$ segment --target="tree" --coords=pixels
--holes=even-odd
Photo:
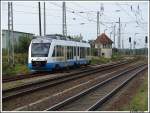
[[[73,36],[74,40],[79,41],[83,40],[83,36],[80,34],[81,35],[77,35]]]
[[[29,37],[21,36],[20,38],[19,36],[19,40],[18,44],[15,45],[15,52],[18,53],[27,53],[28,51],[29,46],[31,41],[31,38]]]

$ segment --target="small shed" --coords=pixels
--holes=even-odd
[[[111,58],[112,54],[112,45],[113,41],[104,33],[103,32],[100,36],[99,35],[95,41],[95,48],[97,48],[98,57],[99,56],[103,56],[107,58]]]

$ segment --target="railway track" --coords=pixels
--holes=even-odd
[[[40,76],[48,75],[56,73],[64,73],[69,71],[69,72],[73,70],[78,70],[78,71],[86,69],[91,67],[92,66],[98,66],[101,64],[93,64],[85,66],[80,66],[80,69],[78,68],[67,70],[69,69],[64,70],[66,69],[54,71],[48,72],[32,72],[28,74],[22,74],[9,77],[11,76],[7,77],[9,76],[6,77],[3,77],[2,80],[3,83],[9,82],[13,81],[26,79]],[[129,60],[132,61],[134,60]]]
[[[68,98],[67,99],[60,102],[54,105],[47,109],[44,110],[49,111],[60,111],[58,110],[65,111],[93,111],[98,109],[103,103],[107,101],[116,93],[125,85],[137,75],[144,70],[147,69],[147,65],[143,64],[141,65],[135,66],[131,68],[129,68],[114,76],[105,80],[104,81],[97,84],[87,89],[86,89],[79,93]]]
[[[9,76],[2,78],[2,82],[4,83],[13,81],[26,79],[40,76],[48,75],[56,73],[63,73],[68,72],[68,70],[62,70],[64,71],[60,70],[57,70],[57,72],[56,71],[46,72],[32,72],[28,74],[24,74],[16,75],[9,77],[11,76],[7,77]],[[81,66],[80,69],[76,68],[75,70],[78,70],[76,69],[81,70],[83,69],[83,70],[90,67],[91,66],[95,66],[97,65],[88,65],[85,67],[86,66]],[[71,70],[73,69],[69,70],[70,71],[73,71]],[[97,64],[98,67],[99,64]]]
[[[57,77],[58,78],[48,79],[48,80],[35,83],[33,83],[21,86],[22,87],[11,88],[13,89],[3,90],[2,92],[3,96],[2,97],[3,102],[9,100],[9,99],[17,97],[22,95],[26,95],[27,93],[31,93],[38,90],[43,89],[48,87],[57,85],[58,84],[72,80],[82,78],[80,77],[88,76],[95,73],[116,67],[129,63],[130,62],[125,61],[125,62],[112,63],[108,65],[109,64],[105,65],[102,65],[98,67],[86,70],[84,70],[81,72],[74,73],[69,75],[70,74],[66,75]],[[77,76],[74,76],[75,75]]]

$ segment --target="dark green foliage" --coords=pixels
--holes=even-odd
[[[94,56],[98,56],[97,49],[95,48],[91,48],[91,55]]]
[[[110,58],[98,57],[92,57],[91,64],[103,64],[111,62],[111,59]]]
[[[19,39],[19,43],[15,45],[14,49],[15,47],[15,53],[27,53],[28,51],[29,45],[31,41],[31,39],[32,38],[28,37],[21,36]]]
[[[7,49],[3,48],[2,49],[2,54],[3,56],[8,54],[6,53],[8,52]]]

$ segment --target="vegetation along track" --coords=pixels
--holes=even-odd
[[[110,69],[114,67],[117,67],[122,65],[125,64],[130,63],[126,61],[127,62],[110,63],[112,64],[106,65],[102,65],[98,67],[90,69],[84,70],[82,72],[74,73],[71,75],[67,74],[69,75],[60,76],[56,78],[50,79],[35,83],[33,83],[21,86],[21,87],[12,88],[12,89],[5,90],[2,92],[3,96],[2,98],[3,102],[9,100],[11,98],[17,97],[21,95],[27,95],[25,94],[29,93],[45,88],[50,86],[54,86],[63,82],[66,82],[74,79],[78,79],[78,78],[86,76],[102,71]]]
[[[129,68],[114,76],[105,80],[105,81],[99,83],[87,89],[86,89],[79,93],[73,96],[66,99],[67,100],[61,101],[61,102],[54,105],[47,109],[45,110],[50,111],[56,111],[54,110],[60,111],[58,110],[65,111],[79,111],[77,110],[84,111],[93,111],[98,109],[103,103],[109,99],[116,93],[126,84],[137,75],[142,71],[146,69],[147,67],[147,65],[142,65],[144,64],[136,66],[133,68]]]
[[[3,76],[2,81],[4,83],[13,81],[26,79],[35,77],[47,75],[57,73],[67,72],[69,71],[65,69],[61,70],[62,69],[58,70],[56,72],[56,70],[49,72],[51,71],[45,72],[44,71],[38,72],[32,72],[28,74],[24,74],[9,76],[7,74],[6,78],[5,76]],[[87,68],[88,66],[90,69],[90,66],[93,66],[97,64],[91,65],[93,64],[89,65],[86,65],[86,68],[85,66],[81,66],[80,69],[78,68],[74,69],[76,70],[83,70]],[[70,71],[75,70],[73,69],[68,70]],[[99,65],[98,63],[97,65]]]

